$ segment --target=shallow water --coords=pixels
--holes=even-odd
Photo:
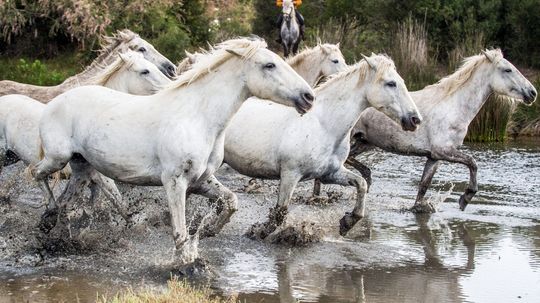
[[[457,200],[467,184],[468,171],[464,166],[442,163],[435,177],[429,198],[436,203],[452,188],[446,201],[437,204],[438,212],[432,215],[415,215],[402,209],[412,206],[424,162],[421,158],[399,156],[373,151],[360,157],[372,168],[374,182],[367,199],[368,216],[344,238],[338,236],[338,221],[345,211],[352,209],[354,190],[330,187],[344,191],[344,199],[336,204],[325,206],[292,205],[289,222],[312,221],[325,230],[324,241],[304,247],[289,248],[250,240],[242,236],[251,224],[263,220],[276,198],[276,182],[265,182],[263,193],[247,195],[240,190],[247,180],[225,170],[219,175],[225,184],[238,191],[241,207],[219,236],[201,241],[200,246],[201,256],[209,262],[213,275],[193,283],[208,285],[221,295],[237,294],[242,301],[257,302],[540,302],[540,141],[485,145],[481,144],[468,145],[463,149],[477,159],[479,192],[464,212],[458,210]],[[98,293],[112,293],[128,285],[160,287],[165,283],[169,271],[156,269],[151,262],[140,270],[119,275],[111,274],[110,264],[97,262],[93,267],[85,260],[84,271],[66,270],[52,266],[32,268],[0,267],[0,302],[16,302],[26,300],[34,302],[78,301],[94,302]],[[297,195],[308,195],[312,182],[304,182],[299,188]],[[162,250],[169,250],[170,244],[165,238]],[[145,274],[144,268],[157,274]],[[130,268],[128,260],[121,266]]]

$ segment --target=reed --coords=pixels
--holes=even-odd
[[[504,141],[507,137],[507,128],[515,108],[516,104],[511,98],[503,96],[498,96],[493,94],[488,99],[482,108],[473,120],[469,126],[467,135],[464,141],[471,142],[499,142]]]
[[[397,29],[394,34],[393,43],[389,52],[396,64],[398,71],[405,80],[409,90],[414,91],[422,88],[429,84],[436,82],[436,65],[437,59],[430,56],[429,48],[428,33],[425,24],[418,21],[410,17],[402,22],[398,23]]]

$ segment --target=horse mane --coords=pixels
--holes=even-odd
[[[365,59],[362,60],[353,65],[348,67],[347,69],[343,71],[328,77],[328,80],[316,87],[315,90],[319,91],[330,85],[335,82],[349,78],[358,75],[359,79],[358,82],[360,83],[366,80],[371,68]],[[395,68],[395,64],[391,58],[384,54],[374,54],[369,57],[370,61],[376,64],[377,69],[374,81],[378,81],[388,69]]]
[[[248,59],[252,57],[258,49],[267,47],[265,40],[244,38],[238,38],[225,41],[210,49],[205,56],[204,60],[199,60],[192,65],[192,68],[178,76],[172,83],[169,88],[174,89],[186,86],[209,74],[214,69],[235,56],[226,50],[233,50],[236,52],[242,52],[242,59]]]
[[[337,49],[339,50],[336,45],[330,44],[323,44],[319,43],[314,47],[310,48],[308,47],[304,48],[301,52],[285,61],[291,66],[293,66],[301,62],[306,58],[312,55],[317,52],[321,49],[325,49],[328,51],[335,50],[333,49]]]
[[[107,36],[103,37],[103,43],[101,44],[101,48],[99,52],[100,54],[97,59],[103,55],[107,55],[111,53],[119,46],[124,43],[127,43],[136,38],[140,36],[128,29],[124,29],[118,31],[111,36]]]
[[[104,67],[100,67],[99,71],[94,77],[89,78],[89,82],[95,85],[99,85],[104,86],[110,79],[114,75],[120,70],[125,67],[126,68],[130,68],[134,63],[134,59],[132,56],[128,56],[122,57],[118,55],[115,61],[109,65]]]
[[[440,88],[446,97],[454,93],[466,83],[470,80],[473,74],[480,65],[489,61],[489,60],[484,53],[472,56],[471,56],[464,59],[460,67],[452,74],[440,80],[436,83],[425,87],[424,89],[431,88]],[[500,61],[504,57],[500,49],[493,49],[491,50],[486,50],[485,53],[496,62]],[[440,100],[445,99],[441,98]]]

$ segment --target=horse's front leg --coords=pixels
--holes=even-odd
[[[288,211],[288,206],[295,188],[302,176],[299,174],[292,171],[286,171],[282,170],[280,177],[280,184],[278,202],[274,208],[270,210],[268,217],[268,221],[264,223],[254,225],[248,233],[248,236],[254,238],[259,238],[264,239],[277,230],[285,221]]]
[[[324,176],[321,180],[324,184],[336,184],[344,186],[355,186],[357,190],[357,199],[356,204],[352,212],[348,212],[340,221],[340,235],[345,236],[350,229],[360,220],[365,216],[365,196],[367,192],[367,183],[364,178],[354,173],[343,166],[339,170],[329,175]]]
[[[435,212],[435,208],[424,198],[428,188],[431,185],[432,179],[439,165],[439,161],[435,160],[429,157],[426,162],[421,180],[419,186],[419,188],[416,199],[415,204],[412,208],[411,211],[415,213],[430,213]]]
[[[477,166],[476,162],[473,157],[466,154],[454,148],[450,148],[452,149],[437,151],[432,151],[432,158],[439,160],[443,160],[455,163],[460,163],[465,165],[469,168],[470,174],[469,184],[465,192],[460,198],[459,202],[460,208],[463,211],[470,202],[478,190],[477,177]]]
[[[175,261],[182,265],[191,263],[198,257],[198,233],[192,236],[188,236],[186,224],[185,211],[186,194],[188,186],[187,180],[182,176],[170,175],[162,176],[162,181],[166,192],[170,213],[173,232],[173,238],[175,243],[176,259]]]
[[[370,168],[354,158],[354,157],[350,156],[346,159],[345,163],[351,166],[359,172],[366,181],[367,182],[368,190],[369,192],[369,189],[372,183],[371,170]]]
[[[216,209],[216,216],[208,220],[204,219],[201,223],[201,227],[200,236],[201,238],[213,236],[220,232],[224,225],[229,222],[231,216],[237,211],[238,203],[238,198],[233,192],[224,186],[212,174],[208,179],[201,182],[200,185],[196,186],[192,189],[192,193],[203,195],[211,200],[214,200],[217,206]]]

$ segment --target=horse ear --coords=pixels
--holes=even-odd
[[[490,53],[485,50],[482,50],[482,52],[487,59],[491,62],[494,62],[494,58],[493,57]]]
[[[337,48],[340,48],[340,43],[339,41],[336,45]]]
[[[243,53],[241,51],[233,49],[224,49],[228,52],[236,56],[243,57],[244,57]]]
[[[195,55],[191,53],[186,50],[185,53],[186,54],[186,58],[188,58],[190,62],[190,63],[194,63],[195,61]]]
[[[362,54],[361,55],[366,62],[370,67],[371,68],[375,70],[377,69],[376,66],[372,60],[368,57]]]

